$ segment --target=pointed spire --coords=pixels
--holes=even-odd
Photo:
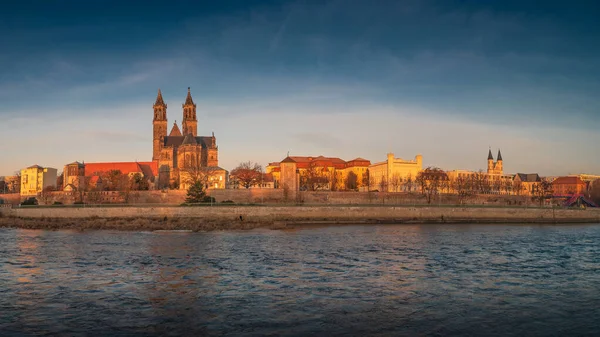
[[[174,125],[173,126],[171,131],[170,132],[169,137],[176,136],[182,136],[182,134],[180,130],[175,121]]]
[[[493,160],[493,156],[491,151],[491,147],[490,147],[488,156],[488,160]]]
[[[165,105],[162,95],[161,91],[159,88],[158,91],[157,97],[155,103],[155,105]]]
[[[185,105],[194,105],[194,103],[191,95],[190,88],[191,87],[188,87],[188,91],[185,103]]]
[[[502,158],[501,153],[499,148],[498,150],[498,154],[497,159],[498,161],[502,161]]]

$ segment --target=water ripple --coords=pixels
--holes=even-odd
[[[47,231],[0,229],[0,330],[3,336],[54,335],[111,335],[120,336],[177,335],[252,336],[275,335],[380,335],[457,335],[520,336],[599,335],[600,328],[600,226],[520,226],[430,225],[426,226],[344,226],[282,231],[263,231],[199,233],[162,233]]]

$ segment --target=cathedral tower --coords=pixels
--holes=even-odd
[[[153,106],[154,111],[153,126],[153,154],[152,161],[159,160],[160,154],[163,144],[164,137],[167,136],[167,105],[164,103],[160,89],[159,88],[156,100]]]
[[[190,89],[188,86],[188,91],[185,103],[182,105],[183,109],[183,118],[182,127],[183,135],[185,136],[190,133],[195,137],[197,136],[197,126],[196,109],[196,105],[193,101],[191,96]]]

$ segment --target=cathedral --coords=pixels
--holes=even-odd
[[[164,101],[160,89],[153,107],[154,112],[153,125],[153,161],[158,163],[158,188],[172,188],[187,189],[192,181],[201,175],[206,182],[206,187],[215,188],[224,188],[227,172],[218,166],[218,148],[214,134],[210,136],[197,136],[197,123],[196,104],[194,104],[189,87],[185,102],[182,106],[183,116],[180,129],[175,121],[169,133],[167,135],[167,105]]]

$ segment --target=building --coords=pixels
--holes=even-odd
[[[153,126],[153,161],[157,162],[159,175],[158,180],[158,188],[174,188],[187,189],[192,181],[201,178],[207,182],[208,187],[219,186],[224,187],[226,182],[218,183],[212,175],[225,180],[228,172],[218,166],[218,148],[214,134],[210,136],[197,136],[198,123],[196,109],[197,107],[192,98],[189,87],[186,99],[182,105],[183,117],[180,129],[175,121],[168,135],[167,132],[167,105],[164,101],[160,89],[153,107],[154,111]],[[207,181],[211,181],[210,186]]]
[[[563,177],[558,177],[552,181],[552,190],[554,196],[569,196],[581,194],[587,189],[587,183],[578,176],[567,176]]]
[[[158,167],[157,162],[111,162],[89,163],[79,163],[78,161],[65,165],[63,171],[63,190],[74,191],[82,189],[87,191],[90,190],[102,190],[102,179],[112,171],[118,171],[122,174],[130,178],[138,174],[147,181],[150,189],[155,188],[158,178]]]
[[[21,196],[35,196],[46,188],[49,187],[56,187],[57,175],[57,169],[42,167],[38,165],[34,165],[21,170],[21,185],[20,192]]]
[[[288,188],[292,190],[358,190],[362,187],[367,185],[368,169],[371,161],[361,158],[357,158],[349,161],[345,161],[337,157],[311,156],[289,156],[280,162],[274,162],[267,165],[266,170],[267,175],[273,176],[273,184],[274,188]]]
[[[541,177],[536,173],[525,174],[523,173],[517,173],[513,180],[513,190],[514,194],[519,195],[532,196],[536,194],[542,181]]]
[[[404,160],[400,158],[395,158],[393,153],[388,153],[386,161],[375,163],[368,166],[369,174],[369,190],[374,190],[390,192],[411,191],[417,186],[413,184],[417,176],[422,170],[422,155],[418,154],[413,160]]]

